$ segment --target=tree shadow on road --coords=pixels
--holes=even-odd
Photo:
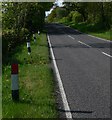
[[[89,47],[78,43],[76,44],[57,44],[52,46],[52,48],[89,48]],[[93,48],[112,48],[112,44],[110,43],[89,43],[87,44]]]
[[[93,113],[93,111],[89,111],[79,110],[72,110],[68,111],[70,110],[59,109],[57,110],[61,112],[65,112],[78,113],[87,113],[88,114]]]

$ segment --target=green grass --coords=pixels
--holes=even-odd
[[[27,52],[26,44],[23,45],[16,48],[11,54],[13,54],[13,56],[12,57],[8,57],[9,64],[8,65],[4,65],[3,70],[3,83],[2,87],[3,91],[3,118],[55,118],[58,116],[56,108],[56,104],[54,92],[54,87],[53,74],[49,64],[50,64],[48,48],[46,35],[47,34],[43,33],[37,39],[36,45],[32,40],[31,44],[31,48],[32,52],[31,55],[28,55]],[[11,84],[11,80],[10,76],[11,72],[10,73],[11,69],[10,62],[17,60],[19,63],[19,75],[20,97],[20,101],[18,102],[13,102],[11,98],[11,87],[10,89]]]
[[[95,36],[109,40],[112,40],[112,35],[111,37],[112,33],[112,30],[107,30],[109,31],[104,31],[97,33],[93,32],[95,33],[90,32],[92,33],[88,33],[90,34],[94,36]]]
[[[2,80],[0,75],[0,120],[2,117]]]
[[[112,29],[110,30],[106,29],[101,25],[103,24],[94,24],[82,23],[76,24],[72,22],[65,22],[64,24],[76,29],[77,29],[82,32],[90,34],[94,36],[95,36],[109,40],[112,40],[112,35],[111,37],[112,33]]]

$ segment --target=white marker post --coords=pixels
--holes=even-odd
[[[19,85],[18,72],[18,65],[19,64],[15,63],[11,65],[11,78],[12,82],[11,86],[12,92],[12,100],[15,101],[19,101]]]
[[[34,42],[36,42],[36,36],[37,35],[33,34]]]
[[[28,51],[28,55],[32,54],[31,53],[30,41],[27,41],[27,45]]]
[[[40,31],[38,29],[38,35],[40,35]]]

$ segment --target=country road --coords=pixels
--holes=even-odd
[[[107,41],[103,40],[93,37],[89,36],[86,34],[81,33],[71,28],[58,24],[48,24],[47,23],[46,28],[48,31],[49,38],[53,50],[57,65],[63,85],[67,99],[70,109],[72,116],[72,118],[110,118],[110,61],[112,58],[110,51],[110,47],[112,47],[112,42]],[[63,110],[61,111],[63,111],[67,112],[69,111]]]

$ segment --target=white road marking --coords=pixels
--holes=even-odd
[[[83,34],[85,34],[91,37],[93,37],[107,42],[112,42],[112,41],[108,40],[98,37],[85,33]],[[84,33],[80,31],[76,29],[74,29],[75,31],[80,33]],[[70,26],[66,26],[68,27],[72,29],[74,28],[71,28]]]
[[[112,41],[108,40],[98,37],[85,33],[83,34],[85,34],[91,37],[93,37],[104,41],[112,43]],[[71,28],[72,29],[76,31],[76,32],[83,33],[83,32],[80,31],[69,26],[63,26],[66,27]]]
[[[68,37],[72,38],[74,40],[76,38],[71,37],[73,36],[68,35]]]
[[[87,34],[88,36],[99,39],[100,40],[102,40],[108,42],[112,42],[112,41],[101,38],[91,35]]]
[[[47,35],[49,45],[52,58],[55,69],[56,76],[58,81],[59,88],[61,93],[63,103],[65,111],[68,111],[64,113],[66,114],[66,118],[71,118],[72,120],[72,116],[71,112],[67,112],[71,110],[70,109],[69,104],[68,104],[66,95],[64,89],[62,81],[60,75],[58,68],[56,63],[55,58],[52,47],[51,45],[49,36]]]
[[[101,40],[107,41],[108,42],[112,42],[112,41],[110,41],[100,38],[90,35],[86,34],[89,36],[100,39]],[[77,41],[80,43],[84,45],[86,45],[86,46],[91,48],[92,46],[89,45],[81,41]],[[109,57],[112,57],[112,56],[104,52],[101,53]],[[72,38],[73,40],[74,38],[72,36],[68,35],[68,37]]]
[[[109,57],[112,57],[112,56],[104,52],[101,53]]]
[[[79,41],[78,42],[80,43],[87,46],[87,47],[91,47],[91,46],[83,42]]]
[[[83,42],[79,41],[78,42],[85,45],[89,47],[93,47],[91,46],[90,46]],[[104,52],[101,53],[109,57],[112,57],[112,56]]]

